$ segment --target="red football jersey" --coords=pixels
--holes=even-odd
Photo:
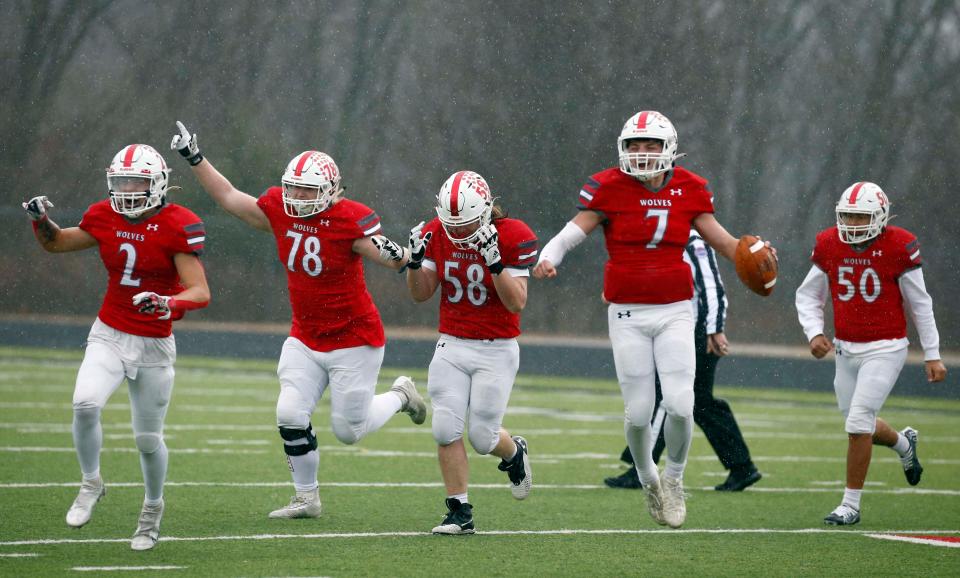
[[[386,343],[379,312],[366,288],[362,257],[352,250],[354,240],[377,234],[381,229],[379,216],[371,209],[356,201],[343,199],[322,212],[306,218],[287,216],[284,210],[281,187],[271,187],[258,199],[257,204],[268,218],[276,240],[279,258],[286,270],[292,314],[291,334],[313,350],[323,352],[366,345],[380,347]]]
[[[912,233],[899,227],[889,226],[878,236],[858,251],[853,246],[840,241],[836,226],[818,233],[811,261],[828,275],[834,314],[835,335],[837,339],[853,342],[864,342],[905,338],[907,333],[903,302],[898,281],[900,275],[922,264],[918,241]]]
[[[200,218],[190,210],[175,204],[167,204],[156,214],[135,224],[112,209],[109,198],[89,206],[78,226],[97,240],[100,254],[109,277],[107,290],[98,317],[106,324],[115,329],[138,336],[157,338],[170,336],[172,329],[172,319],[161,320],[154,316],[141,314],[132,302],[133,296],[146,290],[170,297],[183,291],[173,258],[176,253],[201,254],[204,246],[205,234],[204,225]]]
[[[439,220],[435,218],[423,228],[423,233],[432,232],[433,236],[427,247],[425,258],[435,263],[440,281],[441,299],[440,303],[439,332],[467,339],[492,339],[513,338],[520,334],[520,314],[508,311],[498,297],[492,276],[479,252],[471,249],[462,250],[454,246],[446,234]],[[538,247],[538,240],[530,228],[520,220],[508,218],[494,220],[497,231],[502,264],[507,268],[528,269],[535,264]]]
[[[693,287],[690,268],[682,259],[693,221],[700,213],[713,213],[712,195],[707,189],[705,179],[681,167],[675,167],[671,177],[657,193],[649,190],[639,181],[613,167],[592,176],[580,191],[578,209],[598,211],[606,218],[603,223],[606,248],[609,258],[605,266],[603,294],[609,302],[625,304],[663,304],[692,299]]]

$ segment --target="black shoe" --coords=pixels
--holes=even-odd
[[[445,503],[448,509],[448,512],[440,524],[432,529],[433,534],[455,535],[474,534],[475,532],[472,514],[472,505],[468,503],[461,503],[455,498],[447,498]]]
[[[604,484],[610,488],[625,489],[642,489],[642,485],[635,467],[632,466],[622,474],[618,476],[610,477],[604,479]]]
[[[909,485],[914,486],[918,485],[921,479],[923,469],[917,456],[917,447],[918,435],[917,431],[910,427],[903,429],[900,433],[906,437],[909,443],[909,449],[906,455],[900,458],[904,469],[904,473]]]
[[[860,522],[860,511],[846,505],[842,504],[823,519],[826,525],[838,526],[853,525]]]
[[[532,487],[532,471],[530,467],[527,443],[523,437],[519,436],[512,436],[517,448],[515,456],[509,461],[502,460],[498,465],[498,469],[507,473],[511,483],[511,491],[514,498],[518,500],[523,500],[528,496]]]
[[[754,466],[747,469],[732,470],[725,481],[721,484],[715,486],[715,491],[722,491],[739,492],[754,484],[762,478],[762,474]]]

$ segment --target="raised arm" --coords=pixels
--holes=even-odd
[[[224,176],[200,153],[197,141],[196,134],[191,135],[182,122],[177,121],[178,133],[174,135],[171,144],[171,149],[177,150],[190,164],[195,175],[204,189],[224,210],[255,228],[265,231],[270,231],[269,220],[257,204],[256,198],[235,188],[229,180]]]
[[[533,271],[534,277],[539,279],[557,277],[556,267],[560,265],[566,253],[577,246],[598,226],[603,222],[604,218],[602,214],[591,210],[582,210],[572,220],[568,222],[562,230],[548,242],[541,252],[538,262]]]
[[[421,222],[411,230],[407,248],[409,255],[406,278],[408,289],[415,302],[422,302],[428,300],[436,291],[439,285],[439,279],[434,262],[425,259],[427,247],[432,237],[432,231],[420,236],[425,222]]]
[[[41,195],[21,204],[32,222],[35,236],[42,247],[47,251],[53,253],[68,252],[82,250],[96,246],[97,242],[93,236],[78,227],[73,227],[62,229],[50,219],[47,209],[54,206],[47,197]]]
[[[352,247],[353,251],[382,266],[395,270],[399,270],[409,262],[409,251],[383,235],[375,235],[368,237],[363,237],[355,240]]]

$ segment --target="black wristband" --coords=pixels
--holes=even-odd
[[[191,166],[195,166],[204,160],[203,155],[198,151],[197,153],[191,156],[185,156],[186,159]]]
[[[399,269],[398,273],[404,273],[407,269],[414,270],[418,270],[422,267],[422,262],[409,261],[408,263]]]
[[[503,264],[499,261],[498,261],[488,266],[492,274],[497,275],[501,274],[504,269]]]

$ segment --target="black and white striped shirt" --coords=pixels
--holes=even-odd
[[[690,235],[683,257],[692,270],[694,285],[694,295],[692,301],[696,316],[697,327],[705,326],[707,335],[723,332],[727,308],[727,300],[723,283],[719,271],[715,252],[703,239],[695,229],[691,229]]]

